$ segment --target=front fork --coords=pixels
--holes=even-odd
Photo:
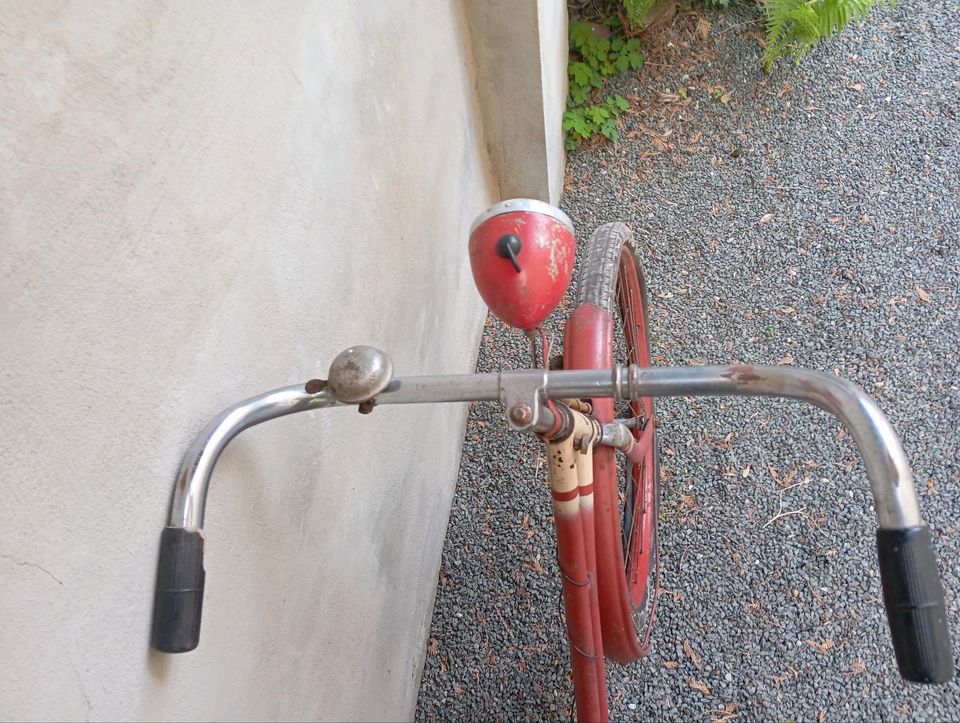
[[[600,441],[603,431],[598,421],[582,412],[584,405],[576,400],[570,400],[556,408],[560,430],[556,435],[545,439],[557,541],[557,552],[561,578],[578,721],[607,721],[609,717],[597,586],[596,582],[597,572],[593,501],[593,446]]]

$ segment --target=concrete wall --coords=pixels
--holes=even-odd
[[[565,163],[564,133],[562,129],[562,120],[566,105],[568,90],[567,62],[568,54],[568,20],[566,3],[553,0],[537,0],[538,20],[539,56],[541,72],[544,135],[543,146],[545,150],[544,167],[546,168],[549,200],[557,203],[563,191]]]
[[[474,0],[466,4],[477,64],[477,87],[481,103],[486,149],[489,155],[499,198],[525,196],[556,203],[562,191],[565,157],[561,124],[567,95],[567,4],[558,0]]]
[[[498,136],[482,128],[475,36],[460,3],[424,0],[399,3],[309,2],[11,2],[0,3],[0,384],[0,490],[0,717],[10,719],[397,719],[411,716],[462,434],[462,405],[378,409],[368,417],[345,409],[290,417],[244,432],[224,453],[213,480],[206,519],[207,591],[200,647],[190,654],[163,657],[147,648],[157,549],[175,471],[191,438],[211,416],[240,398],[323,374],[333,355],[352,343],[371,343],[390,351],[399,374],[470,371],[484,312],[469,275],[465,239],[472,217],[500,194],[488,160]]]

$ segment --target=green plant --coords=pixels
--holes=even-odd
[[[624,9],[627,21],[631,28],[636,28],[641,26],[651,8],[656,4],[656,0],[620,0]]]
[[[643,63],[643,56],[639,49],[640,41],[636,39],[627,39],[618,34],[619,20],[611,19],[606,24],[613,30],[610,38],[599,37],[588,22],[572,21],[569,28],[570,62],[568,66],[569,92],[566,111],[563,118],[563,128],[568,134],[567,149],[572,150],[596,135],[602,135],[612,142],[617,140],[617,118],[629,107],[629,103],[620,95],[604,96],[602,92],[606,78],[619,72],[639,69]]]
[[[766,17],[767,38],[763,61],[765,70],[769,72],[780,57],[790,56],[796,63],[822,38],[828,38],[840,32],[853,20],[861,20],[877,5],[892,6],[897,0],[762,0],[763,11]]]
[[[658,0],[618,0],[623,8],[627,24],[630,29],[637,29],[641,27],[651,9],[655,6]],[[690,0],[690,4],[695,5],[700,5],[713,8],[724,8],[730,5],[731,0]]]

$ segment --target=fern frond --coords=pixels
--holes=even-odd
[[[852,22],[862,20],[877,6],[893,6],[897,0],[762,0],[767,26],[767,41],[763,61],[765,69],[769,72],[777,59],[789,54],[795,61],[799,61],[819,40],[838,34]]]
[[[762,4],[767,20],[767,36],[768,44],[778,44],[783,41],[787,33],[791,13],[804,4],[804,0],[767,0]]]
[[[622,0],[622,4],[625,10],[628,23],[632,28],[637,28],[641,26],[651,8],[655,5],[656,0]]]

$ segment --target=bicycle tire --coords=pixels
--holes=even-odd
[[[659,472],[653,399],[646,398],[626,403],[630,418],[644,418],[649,428],[631,430],[636,440],[644,442],[641,464],[633,464],[609,447],[598,447],[594,453],[594,488],[598,595],[604,651],[608,658],[625,665],[649,653],[649,637],[656,605],[656,585],[659,497]],[[607,368],[613,363],[632,363],[642,367],[650,366],[646,287],[630,229],[623,223],[607,223],[596,230],[587,244],[580,271],[577,306],[566,329],[564,368]],[[611,421],[617,413],[612,399],[592,399],[594,415],[603,423]],[[624,493],[624,511],[621,515],[619,494]]]

